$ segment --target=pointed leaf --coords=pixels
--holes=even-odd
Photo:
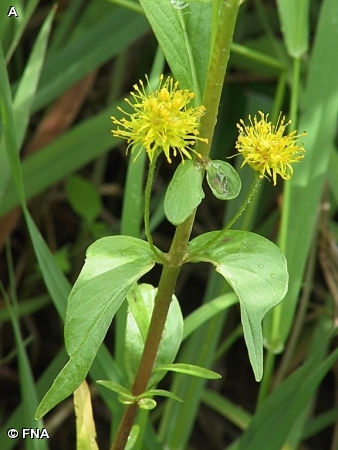
[[[244,335],[249,354],[250,361],[257,381],[261,379],[263,372],[263,340],[261,322],[265,314],[282,300],[287,292],[288,276],[286,260],[279,248],[265,238],[253,233],[242,231],[228,231],[222,235],[220,239],[198,254],[198,249],[217,237],[218,231],[199,236],[192,241],[189,248],[189,252],[192,256],[188,260],[192,262],[206,261],[215,265],[216,269],[229,283],[239,298]]]
[[[111,381],[101,380],[97,380],[96,382],[106,387],[112,391],[120,394],[132,400],[134,400],[134,396],[133,395],[128,389],[121,385],[117,383]]]
[[[86,262],[71,292],[68,300],[65,327],[65,346],[70,359],[58,376],[38,407],[35,417],[41,417],[57,404],[72,393],[81,383],[86,376],[116,312],[123,301],[129,289],[141,276],[149,271],[155,263],[154,256],[147,243],[136,238],[124,236],[114,236],[100,239],[91,245],[88,249]]]
[[[183,402],[183,400],[174,394],[169,391],[160,389],[151,389],[138,396],[137,398],[150,397],[155,395],[157,396],[161,396],[173,399],[180,402]]]
[[[175,78],[180,81],[180,88],[191,89],[195,92],[196,98],[202,98],[204,92],[209,64],[212,16],[212,2],[206,3],[191,3],[189,6],[190,9],[188,15],[183,11],[177,10],[169,0],[139,0],[142,6],[171,69]]]
[[[172,371],[190,375],[202,378],[209,379],[217,379],[221,378],[221,375],[215,372],[205,368],[194,365],[181,363],[174,364],[167,364],[156,367],[153,371],[161,371],[163,370],[168,371]]]

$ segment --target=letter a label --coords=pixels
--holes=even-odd
[[[9,17],[13,16],[18,17],[18,15],[16,11],[15,7],[11,6],[7,15]]]

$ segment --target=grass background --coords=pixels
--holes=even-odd
[[[238,310],[224,281],[203,265],[185,265],[176,290],[188,327],[196,320],[189,337],[185,338],[178,360],[213,368],[223,374],[223,380],[211,383],[179,375],[165,378],[162,385],[186,400],[182,405],[168,400],[151,414],[142,412],[137,419],[143,436],[133,448],[154,450],[166,448],[195,449],[334,449],[338,448],[336,339],[330,330],[337,324],[338,286],[337,214],[338,196],[337,117],[338,105],[338,6],[336,0],[268,1],[247,1],[241,6],[212,149],[212,158],[223,159],[234,154],[237,121],[260,110],[270,113],[271,120],[276,122],[280,109],[292,119],[292,126],[307,133],[304,143],[307,153],[291,181],[273,186],[265,181],[235,228],[254,231],[278,243],[287,256],[290,275],[289,294],[265,321],[266,365],[262,385],[255,384],[242,336]],[[60,1],[56,10],[50,1],[17,2],[18,18],[6,17],[11,4],[6,0],[0,6],[0,36],[2,47],[0,78],[1,123],[0,162],[0,243],[1,247],[0,348],[0,440],[2,449],[75,448],[75,432],[72,400],[65,401],[44,419],[52,440],[9,440],[6,429],[43,426],[34,420],[34,409],[67,358],[63,348],[63,321],[68,293],[81,268],[87,246],[101,236],[122,233],[142,238],[142,187],[146,162],[144,155],[133,165],[122,142],[112,137],[110,116],[118,114],[116,109],[138,79],[150,72],[154,77],[170,71],[138,2],[87,0]],[[123,410],[115,395],[92,382],[101,377],[123,383],[125,307],[121,308],[93,365],[89,376],[100,449],[108,448]],[[168,165],[164,160],[159,163],[154,187],[151,224],[156,245],[167,251],[174,229],[165,221],[163,209],[164,192],[178,162]],[[224,205],[205,188],[206,197],[197,213],[193,234],[219,229],[239,207],[242,197]],[[244,197],[253,177],[250,169],[240,169]],[[143,280],[157,285],[159,273],[156,268]],[[208,310],[211,318],[203,323]],[[233,159],[237,168],[241,160]]]

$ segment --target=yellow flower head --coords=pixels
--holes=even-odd
[[[285,117],[278,121],[276,126],[268,121],[268,116],[259,111],[260,119],[255,116],[253,121],[249,115],[250,125],[245,125],[242,119],[238,125],[239,135],[236,145],[237,150],[241,153],[244,159],[241,167],[247,164],[256,171],[260,172],[259,178],[271,176],[276,186],[276,178],[278,173],[284,180],[289,180],[294,172],[291,163],[300,161],[304,156],[305,149],[296,145],[298,138],[307,134],[305,133],[298,135],[296,130],[287,135],[283,136],[285,129],[291,122],[285,123]]]
[[[163,149],[168,162],[171,163],[170,148],[175,156],[179,153],[184,164],[183,155],[192,160],[191,151],[201,158],[200,154],[190,148],[199,140],[207,143],[207,139],[198,137],[198,120],[205,112],[204,106],[192,107],[187,106],[194,97],[193,93],[188,90],[178,90],[178,82],[174,83],[172,78],[168,77],[164,83],[161,75],[158,89],[154,92],[150,90],[149,94],[146,93],[143,82],[139,80],[140,88],[137,84],[133,85],[135,92],[131,92],[134,101],[133,103],[126,99],[124,100],[135,110],[131,115],[121,108],[117,108],[130,118],[122,118],[121,120],[111,117],[114,124],[118,125],[118,129],[112,130],[113,136],[127,139],[127,150],[141,147],[135,160],[144,147],[151,161],[158,149]]]

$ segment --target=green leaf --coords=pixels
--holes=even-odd
[[[39,80],[41,69],[44,61],[47,44],[55,12],[53,8],[46,18],[36,39],[32,50],[30,54],[16,91],[13,103],[13,110],[17,145],[20,149],[27,129],[32,104],[36,91]],[[9,164],[6,152],[4,139],[0,144],[0,204],[3,198],[9,178]],[[3,86],[5,86],[4,80],[0,79]],[[3,15],[7,18],[7,23],[12,21],[8,19],[6,15]]]
[[[252,418],[252,417],[246,410],[232,402],[228,399],[219,393],[213,390],[209,389],[204,389],[202,396],[202,400],[204,404],[208,406],[212,409],[217,412],[228,421],[235,425],[240,429],[243,430],[247,428]]]
[[[154,265],[154,256],[147,243],[136,238],[124,236],[114,236],[100,239],[91,245],[87,251],[85,264],[69,296],[67,307],[65,327],[65,346],[70,359],[55,380],[52,386],[40,403],[36,413],[36,417],[41,417],[57,404],[72,393],[81,383],[86,376],[115,314],[132,285],[144,274],[148,272]]]
[[[204,193],[202,188],[203,176],[202,166],[192,160],[186,160],[185,162],[180,164],[175,172],[166,192],[164,203],[164,209],[166,217],[172,224],[176,226],[184,222],[201,202],[204,197]]]
[[[180,81],[180,87],[186,89],[188,88],[193,90],[196,96],[197,104],[199,104],[204,92],[209,64],[212,16],[212,2],[206,3],[193,3],[189,5],[189,14],[186,14],[182,11],[175,9],[169,0],[139,0],[142,6],[171,69],[175,78]]]
[[[150,397],[155,395],[157,396],[161,396],[173,399],[174,400],[181,402],[183,402],[183,400],[174,394],[169,391],[160,389],[151,389],[138,396],[137,397],[137,398]]]
[[[134,400],[134,396],[133,395],[128,389],[121,385],[117,383],[111,381],[101,380],[97,380],[96,382],[106,387],[112,391],[120,394],[132,400]]]
[[[128,294],[127,298],[129,306],[129,313],[127,317],[127,321],[125,343],[125,357],[127,377],[130,383],[133,382],[137,371],[143,350],[145,339],[147,334],[157,289],[148,284],[135,285]],[[177,299],[174,295],[170,306],[165,327],[156,361],[155,366],[171,363],[175,357],[181,344],[183,331],[183,319],[180,307]],[[148,385],[151,386],[155,385],[164,377],[165,373],[154,373],[151,378]]]
[[[301,57],[308,49],[309,29],[309,0],[277,0],[278,9],[281,22],[281,27],[288,52],[292,57],[297,58]]]
[[[196,238],[190,243],[189,252],[192,256],[188,260],[192,262],[206,261],[212,263],[216,269],[229,283],[239,298],[244,336],[248,351],[251,364],[257,381],[261,379],[263,372],[263,340],[261,322],[265,314],[282,300],[287,292],[288,276],[286,259],[278,247],[268,240],[256,234],[243,231],[227,231],[207,248],[198,253],[198,250],[217,237],[219,231],[204,234]]]
[[[128,48],[134,42],[149,30],[149,25],[143,16],[134,13],[123,8],[117,8],[104,2],[97,2],[95,7],[93,0],[88,6],[92,5],[90,23],[80,23],[75,36],[71,39],[65,39],[65,45],[48,54],[41,76],[41,80],[32,110],[37,111],[56,98],[69,87],[88,74]],[[102,10],[104,15],[96,20],[93,17],[96,11],[100,16]],[[81,20],[81,16],[76,20],[76,26]]]
[[[172,371],[202,378],[209,379],[217,379],[221,378],[221,375],[215,372],[205,368],[194,365],[181,363],[177,363],[175,364],[167,364],[156,367],[152,370],[157,371]]]
[[[208,163],[206,167],[207,181],[213,193],[218,199],[225,200],[229,200],[233,199],[237,197],[241,189],[241,181],[239,176],[236,170],[229,164],[224,161],[220,160],[213,160]]]
[[[11,304],[6,294],[2,288],[1,290],[1,294],[4,298],[10,317],[12,323],[13,331],[17,352],[17,357],[20,380],[20,388],[22,400],[22,416],[23,423],[27,423],[27,427],[33,428],[38,427],[41,429],[43,427],[43,423],[40,419],[37,423],[34,419],[34,411],[38,402],[35,384],[26,348],[25,348],[22,335],[21,334],[20,325],[16,315],[16,304]],[[39,445],[35,446],[31,439],[25,447],[29,450],[48,450],[48,445],[41,438]]]
[[[333,365],[338,359],[338,348],[322,362],[318,361],[318,355],[316,355],[308,361],[275,389],[272,394],[268,397],[253,418],[248,428],[240,440],[239,444],[235,448],[239,450],[280,450],[283,446],[292,427],[299,416],[307,405],[321,381]]]
[[[67,193],[68,199],[74,211],[78,214],[83,218],[89,221],[95,220],[102,209],[102,206],[100,196],[98,192],[92,184],[83,178],[77,175],[73,175],[67,180],[65,188]]]

